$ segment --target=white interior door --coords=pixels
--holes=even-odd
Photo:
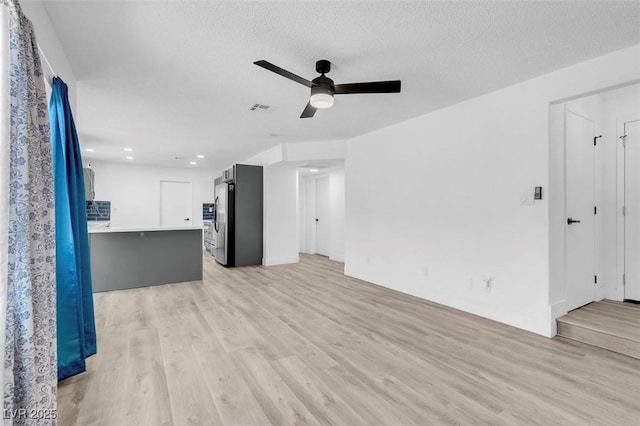
[[[624,227],[625,233],[624,237],[625,257],[624,261],[625,269],[625,299],[640,301],[640,121],[625,122],[625,163],[624,167],[625,177],[625,189],[624,202],[625,208]]]
[[[567,110],[566,114],[565,141],[566,196],[565,247],[565,278],[567,293],[567,309],[571,310],[589,303],[595,300],[595,221],[594,215],[595,197],[595,152],[593,141],[595,130],[595,126],[593,121]]]
[[[329,256],[330,246],[330,211],[329,207],[330,203],[329,196],[329,178],[327,177],[316,179],[316,253]]]
[[[160,201],[160,222],[162,227],[177,227],[192,226],[193,219],[192,214],[192,189],[191,182],[169,181],[160,181],[161,188]]]

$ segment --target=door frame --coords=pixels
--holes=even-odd
[[[190,202],[189,206],[190,216],[190,221],[189,225],[193,226],[194,222],[195,222],[193,212],[193,185],[192,181],[171,179],[160,179],[159,184],[159,209],[158,214],[159,222],[159,226],[163,226],[162,221],[162,211],[163,201],[162,192],[162,186],[164,182],[171,183],[185,183],[189,184],[189,190]]]
[[[344,194],[346,190],[344,179],[345,168],[344,163],[339,163],[323,169],[318,173],[298,175],[300,190],[298,202],[298,207],[301,213],[299,219],[302,223],[300,230],[303,235],[301,239],[303,244],[301,253],[316,254],[316,227],[315,223],[316,211],[316,180],[325,177],[329,179],[329,218],[331,233],[331,237],[329,249],[329,259],[344,263],[344,250],[345,245],[344,234],[346,227],[345,223],[346,219]]]
[[[623,210],[625,202],[625,150],[623,146],[623,141],[621,137],[625,134],[625,124],[631,122],[640,121],[640,116],[618,118],[616,125],[616,150],[617,186],[616,209],[617,246],[616,255],[617,260],[616,269],[616,290],[617,300],[621,301],[625,301],[625,286],[623,276],[625,273],[625,259],[626,255],[625,250],[625,217],[623,214]]]
[[[315,245],[314,250],[315,254],[318,254],[323,256],[330,257],[331,249],[331,236],[333,231],[331,224],[331,187],[330,174],[318,176],[314,179],[315,181],[315,210],[314,215],[316,220],[314,229],[315,239],[314,238]],[[319,194],[318,188],[320,180],[326,180],[327,190],[328,194],[328,199],[325,201],[329,210],[329,217],[324,219],[328,224],[327,229],[329,238],[328,243],[327,252],[326,254],[318,252],[318,212],[320,203],[318,202]]]
[[[564,107],[569,102],[590,96],[632,86],[640,83],[640,79],[633,79],[613,85],[596,87],[587,92],[572,93],[567,96],[550,100],[548,104],[548,164],[547,183],[550,188],[547,192],[548,208],[548,226],[547,231],[549,246],[548,266],[549,270],[548,303],[548,316],[549,336],[555,336],[557,332],[557,326],[556,319],[566,314],[566,287],[564,279],[565,251],[565,241],[564,228],[566,224],[566,213],[564,209],[565,196],[564,169],[565,158],[564,145]],[[616,256],[619,262],[621,252],[620,245],[620,218],[621,210],[619,191],[616,195],[618,205],[617,237],[618,246]],[[621,287],[621,268],[618,264],[616,272],[617,278],[616,289],[612,295],[618,300],[622,300],[623,291]],[[620,149],[617,149],[617,172],[619,177],[620,169]]]
[[[567,164],[567,115],[570,113],[593,123],[594,137],[596,133],[596,124],[595,120],[570,109],[565,102],[563,115],[564,121],[564,128],[563,143],[564,159],[563,163],[564,172],[563,181],[564,191],[564,203],[563,207],[565,219],[567,219],[567,198],[568,193]],[[598,179],[597,170],[598,153],[597,146],[594,146],[592,167],[593,169],[593,205],[598,206],[597,193],[597,187],[596,183]],[[569,287],[566,281],[568,268],[567,265],[567,227],[565,223],[563,236],[564,240],[564,268],[565,290],[564,300],[567,305],[569,302]],[[593,245],[594,249],[593,258],[593,270],[595,275],[598,276],[598,257],[599,251],[598,247],[597,218],[594,217],[593,238]],[[596,282],[593,286],[593,299],[590,303],[597,300],[598,295]],[[567,306],[567,310],[572,310],[580,307],[571,307]]]

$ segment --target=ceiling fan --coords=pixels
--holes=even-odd
[[[254,64],[308,87],[311,89],[310,99],[302,113],[300,118],[309,118],[313,117],[317,109],[323,109],[332,107],[334,102],[334,95],[341,94],[384,93],[398,93],[401,89],[401,80],[342,84],[334,84],[333,80],[325,76],[331,69],[331,63],[327,60],[320,60],[316,62],[316,71],[322,75],[310,81],[270,63],[264,60],[254,61]]]

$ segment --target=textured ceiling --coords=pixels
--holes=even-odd
[[[640,43],[640,8],[638,2],[330,2],[251,2],[50,1],[44,2],[78,80],[77,120],[82,146],[96,149],[94,153],[85,153],[85,157],[124,161],[123,147],[133,147],[136,164],[185,165],[186,161],[172,159],[176,156],[191,158],[203,153],[207,158],[197,166],[218,169],[280,143],[345,139],[396,123],[545,73]],[[337,97],[333,109],[318,111],[314,119],[298,119],[308,99],[308,89],[251,64],[262,58],[309,79],[316,77],[314,66],[317,59],[328,59],[334,64],[329,76],[337,83],[402,79],[402,93],[385,95],[351,95]],[[248,108],[257,103],[274,106],[273,113],[251,113]]]

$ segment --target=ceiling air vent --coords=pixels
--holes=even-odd
[[[276,108],[272,106],[260,104],[254,104],[249,110],[249,111],[261,113],[269,113],[273,112]]]

